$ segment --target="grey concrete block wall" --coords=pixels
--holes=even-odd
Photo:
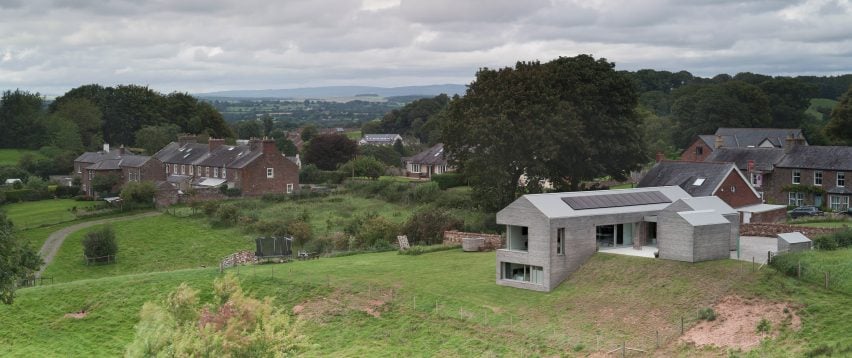
[[[739,212],[732,214],[722,215],[733,225],[730,225],[730,245],[729,243],[730,250],[736,250],[738,243],[739,236],[740,214]]]
[[[551,270],[549,256],[549,219],[543,215],[530,203],[522,197],[511,204],[506,209],[500,211],[497,216],[497,223],[505,225],[524,226],[528,227],[528,248],[527,252],[503,249],[497,251],[497,265],[495,274],[496,284],[542,291],[550,291],[551,287],[549,277]],[[507,262],[538,266],[542,267],[544,278],[542,284],[529,283],[511,280],[503,280],[501,276],[501,262]]]
[[[693,255],[694,245],[693,241],[694,235],[693,226],[677,214],[677,212],[666,209],[660,212],[658,216],[657,233],[657,239],[660,258],[680,261],[693,262]]]
[[[692,262],[696,262],[730,258],[730,224],[717,224],[715,225],[706,225],[694,227],[694,237],[693,241],[694,245],[693,256]]]

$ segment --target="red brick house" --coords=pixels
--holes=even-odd
[[[804,138],[801,129],[757,128],[718,128],[715,134],[711,135],[700,135],[696,136],[689,146],[681,153],[681,160],[692,161],[704,161],[718,148],[783,148],[786,142],[786,138],[791,135],[796,138],[801,138],[806,146],[807,142]]]
[[[106,143],[102,151],[94,152],[85,152],[74,160],[74,174],[81,178],[81,191],[87,196],[96,198],[100,195],[92,187],[92,181],[95,177],[103,175],[116,175],[120,181],[110,190],[117,193],[125,183],[133,181],[154,181],[161,180],[164,176],[162,163],[157,159],[147,156],[135,155],[125,151],[123,147],[112,151]]]
[[[161,161],[168,181],[174,183],[178,183],[178,187],[213,188],[225,185],[229,188],[239,189],[243,195],[254,196],[272,193],[292,193],[299,189],[298,174],[298,166],[280,153],[272,139],[250,139],[247,144],[233,146],[224,144],[224,139],[210,138],[207,144],[197,143],[195,136],[181,136],[178,142],[172,142],[152,156]]]
[[[406,176],[418,178],[430,178],[436,174],[441,174],[456,171],[453,167],[449,165],[444,153],[443,143],[438,143],[430,148],[413,156],[402,158],[405,168]]]
[[[786,207],[779,205],[768,205],[763,203],[761,196],[749,182],[747,178],[734,163],[725,162],[660,161],[638,182],[638,187],[656,187],[677,185],[694,197],[711,196],[716,196],[739,212],[744,222],[773,222],[783,220],[786,214]]]

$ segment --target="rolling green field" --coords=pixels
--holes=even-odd
[[[16,166],[19,160],[23,154],[28,153],[32,153],[38,156],[37,151],[22,149],[0,149],[0,166]]]
[[[0,206],[0,210],[6,211],[7,216],[14,224],[16,228],[22,230],[44,226],[75,220],[78,217],[70,210],[75,207],[81,210],[85,207],[91,207],[97,203],[90,201],[78,201],[71,199],[49,199],[49,200],[15,203]]]
[[[166,271],[204,266],[216,268],[223,257],[238,251],[254,249],[254,240],[249,236],[242,234],[235,229],[211,229],[206,222],[198,219],[178,218],[168,215],[158,216],[111,224],[115,232],[119,250],[116,264],[85,266],[82,259],[82,241],[86,233],[102,226],[97,226],[79,231],[68,236],[53,261],[45,270],[44,277],[51,277],[57,282],[66,282],[76,280],[158,271]]]
[[[229,269],[240,277],[244,289],[254,297],[273,297],[277,307],[289,311],[297,305],[303,307],[304,331],[312,345],[303,356],[550,356],[606,350],[625,341],[631,346],[653,350],[653,341],[646,333],[661,330],[665,347],[658,352],[665,356],[691,356],[698,352],[713,356],[724,354],[725,350],[679,346],[674,337],[678,335],[680,317],[685,317],[688,325],[695,324],[697,308],[705,307],[724,295],[736,293],[745,297],[762,297],[775,301],[791,301],[802,307],[803,328],[797,332],[785,331],[780,337],[742,356],[799,356],[813,350],[830,350],[839,356],[852,351],[847,333],[852,327],[852,313],[847,309],[849,296],[834,294],[764,269],[753,274],[729,260],[694,264],[602,254],[598,254],[552,293],[541,293],[494,285],[494,253],[466,253],[456,250],[413,256],[382,253]],[[215,268],[206,268],[110,277],[22,289],[14,306],[0,306],[0,356],[118,356],[132,339],[140,307],[146,301],[160,301],[182,281],[202,291],[201,300],[211,300],[211,280],[219,274]],[[83,319],[66,318],[64,314],[84,310],[88,313]],[[380,306],[378,318],[365,313],[364,307],[376,307],[376,301]]]

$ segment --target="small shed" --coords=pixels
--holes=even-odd
[[[812,241],[800,232],[791,232],[789,233],[781,233],[777,234],[777,252],[780,253],[789,252],[806,251],[811,249],[812,245]]]

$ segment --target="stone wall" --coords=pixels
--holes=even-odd
[[[504,240],[500,235],[492,234],[474,233],[451,230],[443,232],[443,245],[462,245],[462,239],[468,237],[482,238],[485,242],[483,246],[483,251],[489,251],[505,247],[504,246]]]
[[[818,228],[780,224],[756,223],[750,224],[742,224],[740,228],[740,236],[752,236],[775,237],[777,234],[797,231],[812,239],[817,236],[834,232],[839,229],[825,228]]]

